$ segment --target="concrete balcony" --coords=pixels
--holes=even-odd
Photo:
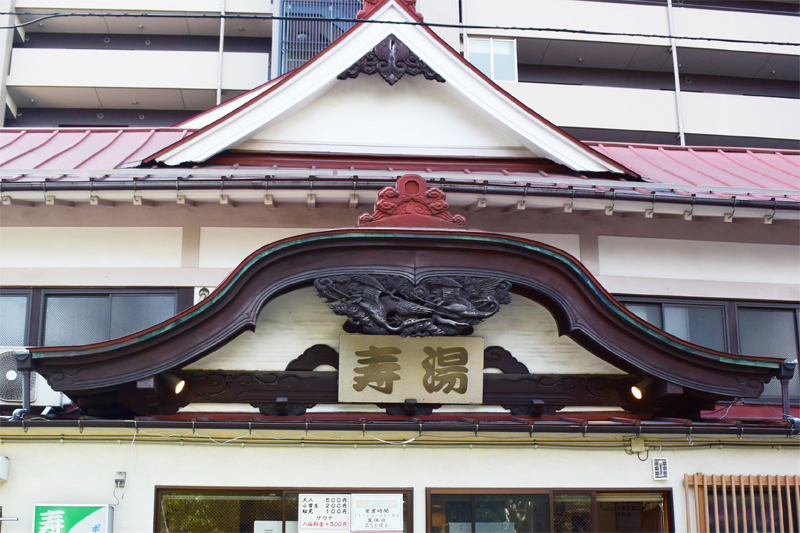
[[[669,34],[667,11],[665,6],[644,5],[578,0],[464,0],[463,5],[465,23],[478,25],[573,29],[626,34]],[[680,7],[673,7],[675,34],[682,36],[772,42],[798,42],[799,20],[794,16]],[[570,40],[668,46],[668,40],[637,37],[611,36],[505,30],[470,30],[469,34],[501,35],[539,39]],[[800,55],[796,46],[784,46],[702,41],[679,41],[679,47],[704,48],[773,54]]]
[[[525,104],[558,126],[651,132],[678,132],[675,92],[643,89],[516,82],[498,82],[502,87]],[[685,132],[692,134],[734,136],[800,140],[800,100],[792,99],[705,93],[681,92]]]
[[[166,18],[73,17],[52,18],[28,27],[24,31],[70,33],[203,35],[219,35],[219,19],[208,19],[172,17]],[[75,12],[106,13],[123,12],[165,14],[212,14],[220,12],[221,2],[217,0],[115,0],[111,3],[107,0],[17,0],[15,7],[17,12]],[[229,21],[226,25],[226,35],[245,37],[269,37],[272,32],[272,20],[240,20]],[[249,14],[268,15],[273,13],[273,8],[277,10],[279,3],[268,0],[225,0],[225,11],[230,14]],[[19,16],[22,21],[29,21],[36,16]]]
[[[219,54],[217,52],[51,49],[14,49],[7,83],[10,94],[19,107],[102,108],[115,109],[170,109],[203,110],[214,105],[217,83]],[[229,97],[256,87],[268,81],[269,59],[268,53],[243,53],[225,52],[223,56],[222,88]]]

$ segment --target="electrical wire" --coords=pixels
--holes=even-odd
[[[492,30],[534,32],[566,33],[583,35],[664,39],[672,39],[684,41],[707,41],[737,44],[751,44],[781,46],[800,46],[800,43],[791,42],[763,41],[714,37],[676,36],[665,34],[649,34],[554,28],[503,26],[439,23],[412,21],[396,21],[344,18],[267,15],[227,14],[181,14],[159,13],[68,13],[0,12],[0,15],[27,16],[40,16],[29,21],[7,26],[0,26],[0,29],[14,29],[24,27],[50,19],[68,17],[103,17],[126,18],[147,18],[218,19],[222,18],[244,20],[280,20],[325,22],[358,24],[362,23],[419,26],[434,28],[449,28],[465,30]]]

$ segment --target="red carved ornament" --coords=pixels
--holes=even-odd
[[[367,18],[370,14],[373,11],[380,5],[384,3],[382,0],[364,0],[363,9],[357,13],[357,18],[362,19]],[[421,20],[423,20],[422,15],[415,9],[416,0],[395,0],[404,5]]]
[[[446,194],[439,188],[427,188],[427,182],[420,175],[408,174],[398,179],[397,187],[386,187],[379,192],[374,213],[364,213],[358,218],[359,226],[372,227],[396,227],[441,228],[463,229],[466,223],[465,217],[458,215],[452,215],[448,210],[450,205],[446,200]]]

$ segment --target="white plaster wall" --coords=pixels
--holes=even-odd
[[[370,153],[486,156],[532,156],[518,140],[501,130],[495,121],[478,116],[473,109],[463,104],[447,85],[427,80],[420,76],[404,76],[395,86],[390,86],[379,76],[363,76],[334,84],[324,94],[301,110],[258,133],[251,140],[240,145],[238,149],[302,150]]]
[[[214,353],[188,366],[189,369],[214,369],[237,370],[251,369],[264,370],[284,370],[287,364],[314,344],[328,344],[338,350],[338,339],[340,334],[344,333],[341,328],[344,321],[343,317],[336,316],[318,296],[313,288],[306,288],[283,295],[271,301],[261,312],[258,318],[255,332],[246,332]]]
[[[581,259],[580,236],[569,234],[552,234],[530,233],[518,233],[504,232],[504,234],[527,239],[543,243],[565,251],[580,261]]]
[[[280,296],[267,305],[258,317],[256,332],[246,332],[216,352],[190,365],[189,369],[260,370],[283,370],[290,361],[314,344],[326,344],[338,350],[344,318],[333,314],[313,288],[305,288]],[[510,351],[516,358],[528,366],[530,373],[624,373],[618,369],[589,353],[567,337],[559,337],[554,319],[545,308],[530,300],[514,294],[511,304],[503,307],[500,312],[477,327],[474,335],[484,338],[485,346],[499,345]]]
[[[0,227],[0,268],[15,268],[124,267],[128,268],[145,267],[181,267],[182,228],[178,227]]]
[[[0,452],[11,459],[9,481],[0,485],[3,515],[20,517],[20,521],[3,523],[3,533],[32,532],[31,513],[34,503],[113,503],[114,472],[127,471],[125,496],[114,510],[115,533],[149,532],[153,530],[155,486],[284,487],[413,488],[414,531],[425,532],[425,488],[631,488],[672,490],[676,531],[686,531],[683,474],[800,474],[796,448],[694,448],[656,453],[669,459],[670,480],[658,482],[652,481],[651,461],[639,461],[635,455],[627,455],[623,449],[606,451],[584,449],[564,450],[537,448],[531,446],[469,449],[466,445],[440,448],[384,446],[378,447],[241,447],[237,444],[225,445],[130,444],[130,439],[105,443],[3,443]]]
[[[247,228],[204,227],[200,229],[199,262],[200,268],[234,268],[251,253],[265,245],[286,238],[322,230],[313,228]]]
[[[800,284],[800,246],[717,242],[682,240],[600,236],[598,240],[601,276],[629,276],[647,278],[725,281],[736,282],[754,282],[795,285]]]

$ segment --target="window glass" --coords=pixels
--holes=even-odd
[[[796,316],[796,310],[788,309],[738,308],[738,315],[740,350],[742,354],[775,357],[791,360],[798,359],[798,346]],[[764,396],[781,396],[781,383],[777,380],[773,380],[765,385]],[[796,370],[790,384],[790,395],[794,397],[800,396],[800,378]]]
[[[514,48],[516,42],[512,40],[499,40],[493,39],[494,78],[495,80],[512,81],[516,81],[517,77],[517,67]]]
[[[177,311],[176,306],[176,299],[174,295],[161,294],[159,295],[113,295],[111,299],[111,327],[110,338],[118,338],[142,330],[159,323],[175,315]]]
[[[592,499],[590,494],[561,493],[553,495],[553,509],[554,531],[558,533],[574,533],[589,532],[593,531],[592,522]]]
[[[538,533],[551,531],[549,494],[502,494],[480,495],[433,494],[431,498],[431,530],[435,533],[473,532],[478,533]]]
[[[48,295],[46,299],[44,325],[44,346],[83,345],[118,338],[144,329],[163,321],[174,315],[177,310],[177,299],[175,294],[95,294],[91,295]]]
[[[640,318],[662,330],[662,321],[661,304],[651,304],[629,303],[625,305],[627,309]]]
[[[0,298],[0,346],[23,346],[27,344],[25,339],[26,331],[28,300],[28,295],[2,295]]]
[[[492,77],[491,68],[491,44],[489,39],[469,39],[469,59],[472,64],[487,76],[491,78]]]
[[[298,529],[298,511],[299,491],[290,492],[279,490],[266,491],[248,490],[207,490],[160,490],[156,493],[159,531],[165,533],[247,532],[260,531],[283,531],[287,533],[296,533]],[[408,516],[409,494],[403,494],[403,530],[408,532]],[[326,491],[317,489],[302,490],[303,493],[318,493]],[[373,494],[381,491],[369,490],[356,490],[352,493],[363,492]],[[347,490],[340,494],[348,494]]]
[[[679,338],[710,349],[725,351],[724,317],[722,308],[712,307],[703,307],[672,305],[665,305],[663,313],[664,330]]]
[[[48,296],[46,300],[45,313],[44,346],[52,346],[82,345],[109,340],[110,300],[107,295],[77,296]]]
[[[162,494],[160,500],[160,523],[161,531],[191,533],[253,531],[255,521],[277,522],[279,532],[283,517],[282,502],[282,493],[260,494],[202,493],[182,493]]]

